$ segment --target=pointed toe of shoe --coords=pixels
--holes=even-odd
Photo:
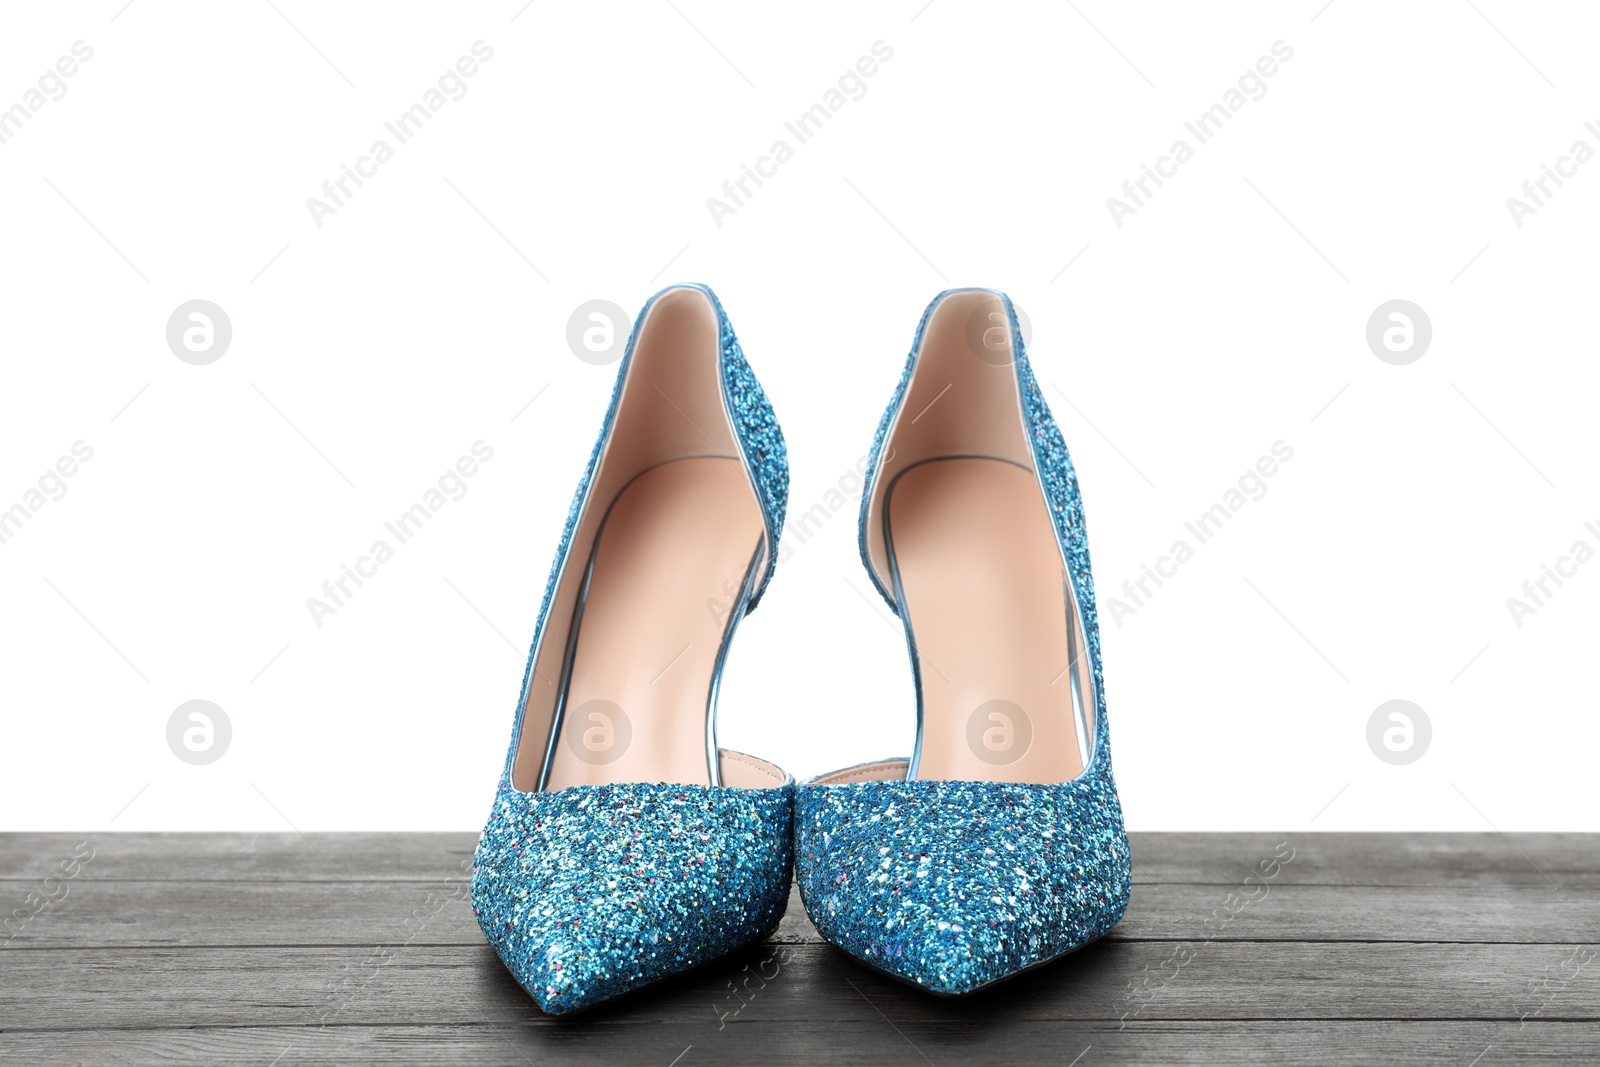
[[[778,923],[787,902],[792,849],[793,787],[746,789],[659,784],[578,786],[552,793],[523,793],[503,786],[474,858],[472,901],[481,928],[510,972],[547,1014],[561,1014],[580,1010],[708,961],[751,942]]]
[[[886,781],[801,787],[796,799],[796,873],[807,912],[823,937],[868,965],[943,995],[967,993],[1076,949],[1108,932],[1122,918],[1130,888],[1128,846],[1115,793],[1108,780],[1093,777],[1059,786],[950,781]]]
[[[515,952],[501,956],[512,974],[543,1012],[552,1015],[567,1014],[601,1002],[616,993],[607,992],[615,982],[615,973],[601,954],[589,950],[581,938],[554,936],[521,941]]]

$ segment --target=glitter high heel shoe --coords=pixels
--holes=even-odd
[[[787,495],[787,459],[780,429],[713,292],[702,285],[664,289],[647,303],[630,338],[601,433],[571,507],[538,618],[504,772],[474,859],[472,902],[482,930],[515,979],[552,1015],[579,1010],[735,950],[776,927],[787,902],[792,854],[793,780],[772,764],[716,747],[715,716],[718,682],[736,624],[760,597],[773,572]]]
[[[938,296],[925,312],[900,383],[877,431],[866,478],[860,526],[862,557],[873,582],[904,622],[917,692],[918,732],[912,756],[854,767],[802,784],[796,798],[796,872],[806,910],[822,936],[869,966],[939,994],[964,994],[1061,956],[1103,935],[1121,920],[1130,892],[1129,851],[1111,768],[1091,572],[1078,484],[1064,443],[1029,367],[1010,300],[989,290],[954,290]]]

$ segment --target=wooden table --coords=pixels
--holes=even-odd
[[[869,972],[818,939],[797,901],[771,941],[570,1020],[545,1018],[508,976],[481,937],[465,897],[472,833],[0,835],[0,914],[13,916],[0,934],[0,1062],[8,1064],[614,1064],[889,1064],[1326,1063],[1489,1065],[1538,1062],[1600,1062],[1600,834],[1133,834],[1134,899],[1114,934],[1073,956],[967,999],[934,999]]]

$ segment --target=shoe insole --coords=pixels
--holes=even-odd
[[[575,785],[647,781],[710,785],[707,757],[707,708],[720,649],[764,531],[762,515],[742,463],[736,459],[690,458],[652,468],[631,481],[614,499],[598,536],[572,659],[565,703],[546,788],[553,791]]]
[[[1070,654],[1085,646],[1068,634],[1075,621],[1053,526],[1033,473],[1005,460],[955,457],[922,463],[902,472],[888,490],[886,534],[903,601],[902,610],[915,641],[919,661],[922,711],[919,779],[1053,783],[1076,778],[1083,766],[1071,687],[1088,673]]]

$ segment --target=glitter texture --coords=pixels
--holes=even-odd
[[[793,783],[765,790],[662,784],[577,786],[550,793],[522,793],[503,783],[475,855],[471,897],[481,928],[506,967],[546,1013],[564,1015],[718,957],[756,939],[777,925],[787,904],[792,847]]]
[[[1068,451],[1029,365],[1014,309],[1002,293],[1010,320],[1022,406],[1031,451],[1083,615],[1097,697],[1093,751],[1088,767],[1072,782],[1044,785],[954,781],[875,781],[801,785],[796,798],[796,875],[807,911],[822,936],[867,964],[940,994],[966,993],[1081,947],[1110,930],[1123,917],[1131,887],[1128,845],[1112,771],[1097,614],[1080,490]],[[867,509],[888,431],[904,400],[931,313],[952,290],[937,296],[923,316],[895,393],[878,427],[870,453],[859,531],[863,562],[880,593],[898,615],[897,604],[873,573],[866,546]]]
[[[776,567],[778,537],[785,519],[789,475],[786,444],[770,403],[745,358],[731,324],[714,293],[706,286],[693,286],[707,294],[717,311],[721,340],[721,362],[724,399],[733,420],[737,438],[760,497],[773,551],[769,555],[766,574],[753,593],[750,607],[755,607]]]
[[[796,871],[806,911],[822,936],[865,963],[940,994],[969,992],[1070,951],[1104,934],[1121,919],[1130,893],[1128,846],[1110,773],[1092,773],[1068,784],[1044,785],[950,781],[876,781],[839,785],[802,784],[796,798]]]
[[[576,787],[550,792],[521,792],[511,784],[527,691],[555,593],[571,554],[572,540],[612,428],[640,330],[653,303],[665,293],[686,288],[704,293],[718,317],[720,382],[736,441],[760,502],[771,548],[768,565],[747,609],[752,610],[774,572],[788,489],[787,453],[781,430],[716,295],[705,285],[673,285],[651,297],[635,320],[597,442],[572,500],[543,598],[515,712],[512,737],[492,810],[475,855],[471,897],[481,928],[510,972],[547,1013],[572,1012],[715,958],[758,938],[777,924],[787,904],[793,841],[793,781],[763,789],[636,783]]]

